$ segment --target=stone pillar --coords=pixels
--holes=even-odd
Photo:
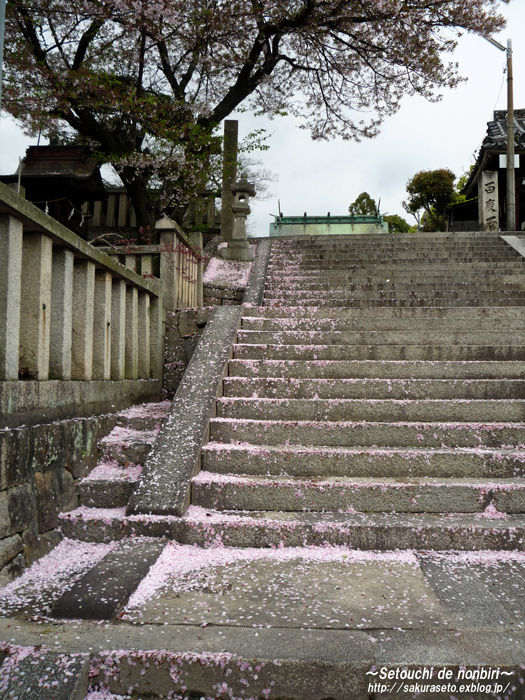
[[[102,270],[96,270],[95,275],[93,340],[93,371],[92,378],[95,380],[109,380],[111,376],[111,329],[112,295],[112,278],[109,272]]]
[[[168,311],[175,311],[178,307],[178,298],[177,263],[177,253],[175,252],[178,242],[176,232],[176,223],[167,217],[164,217],[155,223],[155,229],[160,232],[160,245],[164,247],[164,252],[160,252],[160,278],[164,308]]]
[[[221,254],[224,259],[243,261],[251,261],[254,257],[254,252],[247,240],[246,233],[246,218],[250,214],[249,197],[255,195],[255,191],[252,185],[243,176],[239,182],[231,185],[231,190],[234,195],[234,202],[232,206],[232,210],[235,216],[235,220],[232,238],[228,243],[228,247],[221,249]]]
[[[125,380],[125,343],[126,321],[126,282],[122,279],[113,279],[112,283],[111,328],[111,379],[115,381]]]
[[[51,319],[50,359],[49,363],[50,377],[56,379],[71,380],[72,323],[73,289],[73,276],[74,256],[73,252],[65,248],[54,248],[52,255]]]
[[[149,276],[153,276],[153,255],[143,255],[140,257],[141,267],[141,276],[144,278]]]
[[[18,380],[19,366],[20,314],[21,291],[22,255],[23,227],[21,220],[9,215],[0,215],[0,381]]]
[[[125,379],[138,380],[138,344],[139,340],[138,333],[138,288],[128,285],[126,289],[126,314],[125,337]]]
[[[500,231],[499,210],[498,171],[485,171],[480,174],[478,185],[478,203],[479,223],[480,231]]]
[[[141,379],[150,379],[150,295],[146,292],[138,292],[138,333],[139,337],[138,350],[138,374]]]
[[[198,307],[203,306],[203,262],[201,257],[196,264],[197,268],[196,273],[195,296],[195,306]],[[189,234],[189,239],[192,244],[202,252],[203,248],[203,237],[201,232],[196,231]]]
[[[49,358],[51,294],[52,248],[52,239],[37,232],[23,235],[20,324],[20,370],[27,376],[40,380],[47,380],[49,375]]]
[[[222,178],[221,227],[221,241],[227,241],[231,240],[234,226],[234,216],[232,211],[232,207],[234,199],[231,189],[231,185],[235,182],[237,175],[238,139],[238,120],[225,120],[224,125],[223,160]]]
[[[92,379],[93,347],[94,292],[95,274],[95,264],[85,260],[76,260],[74,264],[73,279],[73,303],[72,318],[73,322],[72,339],[72,367],[71,376],[73,380],[88,381]]]
[[[152,378],[161,380],[163,375],[164,357],[164,345],[163,341],[164,335],[164,320],[166,313],[160,298],[156,297],[151,297],[150,302],[150,372]]]

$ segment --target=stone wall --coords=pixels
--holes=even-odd
[[[173,396],[190,361],[199,339],[205,328],[212,310],[213,306],[190,309],[181,309],[177,311],[167,313],[166,318],[165,356],[164,375],[164,391],[169,399]]]
[[[116,416],[112,414],[46,424],[22,427],[0,431],[0,587],[12,580],[26,568],[60,542],[61,534],[57,530],[59,512],[72,510],[78,506],[77,481],[88,474],[97,463],[97,442],[110,432],[116,423]]]
[[[205,306],[224,305],[241,305],[244,294],[244,290],[221,288],[208,285],[203,285],[203,297]]]

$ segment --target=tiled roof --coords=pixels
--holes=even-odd
[[[475,195],[474,188],[479,176],[479,172],[486,169],[486,161],[489,153],[506,153],[507,145],[507,110],[495,110],[493,120],[487,123],[487,132],[479,151],[475,165],[465,186],[461,192],[470,196]],[[515,153],[525,153],[525,109],[515,109],[514,114],[515,136]]]

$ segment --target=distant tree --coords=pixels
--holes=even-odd
[[[353,216],[364,216],[368,215],[377,216],[378,208],[376,203],[367,192],[362,192],[349,207],[349,213]]]
[[[409,196],[407,201],[402,203],[405,210],[415,216],[421,230],[430,231],[444,231],[446,227],[446,211],[448,206],[454,202],[456,192],[454,186],[455,176],[453,172],[448,169],[429,170],[416,173],[407,183],[406,189]]]
[[[388,223],[389,233],[404,233],[409,232],[416,227],[411,227],[409,223],[404,219],[398,215],[393,215],[384,215],[383,220]]]
[[[506,25],[497,8],[509,0],[237,0],[233,2],[196,0],[8,0],[5,23],[3,108],[32,133],[60,139],[62,143],[86,143],[101,162],[116,168],[132,202],[139,225],[152,224],[156,208],[168,212],[182,206],[207,183],[214,154],[218,154],[217,126],[236,109],[247,109],[273,116],[288,112],[298,117],[316,140],[339,136],[356,140],[376,136],[384,119],[398,111],[403,96],[416,94],[435,101],[443,89],[458,85],[457,65],[446,58],[464,31],[488,37]]]

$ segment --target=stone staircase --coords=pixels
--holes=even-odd
[[[126,518],[124,507],[135,479],[115,477],[109,486],[105,466],[82,484],[82,508],[62,516],[62,528],[66,536],[101,541],[135,535],[160,536],[199,546],[272,547],[332,544],[367,550],[523,549],[525,518],[525,292],[523,259],[496,235],[478,233],[281,239],[273,242],[262,307],[246,306],[221,396],[210,424],[210,440],[202,449],[202,471],[193,479],[191,503],[185,517],[135,515]],[[120,451],[120,461],[135,461]]]
[[[238,545],[265,546],[331,543],[366,549],[522,549],[525,506],[525,289],[522,258],[496,236],[480,234],[435,236],[357,236],[350,238],[274,241],[266,282],[264,308],[246,308],[216,416],[211,422],[210,441],[203,449],[202,470],[193,482],[192,504],[207,509],[209,542],[211,528],[223,542]]]
[[[125,508],[128,501],[137,483],[144,463],[158,434],[160,426],[164,419],[170,402],[166,401],[158,403],[151,403],[134,406],[119,413],[116,426],[109,435],[101,440],[98,447],[100,457],[97,465],[86,478],[82,479],[79,485],[79,499],[81,507],[90,509]]]

